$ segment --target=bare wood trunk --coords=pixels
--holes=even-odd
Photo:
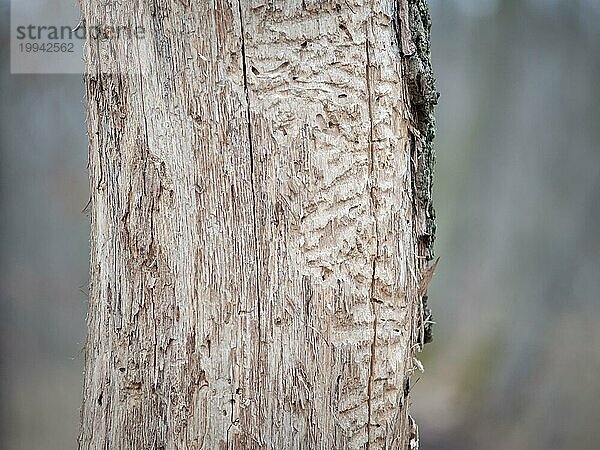
[[[429,65],[428,14],[424,0],[334,0],[244,1],[133,0],[129,2],[82,0],[82,13],[88,24],[133,24],[146,30],[144,42],[88,41],[87,105],[90,142],[89,159],[92,217],[90,307],[80,443],[81,449],[415,449],[416,427],[408,414],[408,381],[425,335],[421,283],[432,240],[431,175],[432,106],[436,98]]]

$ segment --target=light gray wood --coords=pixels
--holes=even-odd
[[[143,27],[145,39],[88,40],[86,51],[89,73],[86,77],[91,201],[91,280],[80,449],[416,449],[417,427],[408,415],[407,381],[415,369],[424,334],[421,294],[432,238],[431,180],[432,90],[428,57],[427,10],[423,1],[328,1],[324,0],[242,1],[133,0],[129,2],[82,0],[82,13],[88,24],[132,24]]]

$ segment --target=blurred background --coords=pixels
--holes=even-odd
[[[599,449],[600,445],[600,115],[600,0],[430,0],[433,23],[432,50],[439,91],[436,184],[438,227],[436,250],[441,260],[429,294],[437,321],[433,341],[422,355],[426,369],[413,389],[413,411],[420,426],[422,450],[518,450]],[[85,114],[80,75],[10,75],[8,51],[8,0],[0,0],[1,41],[0,73],[0,445],[7,450],[74,450],[79,417],[88,263],[88,222],[82,211],[87,201]]]

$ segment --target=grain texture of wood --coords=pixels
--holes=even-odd
[[[424,0],[289,0],[285,1],[81,0],[83,17],[89,25],[132,26],[144,31],[143,39],[89,39],[86,47],[91,215],[91,277],[80,449],[416,449],[418,433],[408,411],[409,377],[419,364],[415,356],[423,341],[422,281],[431,252],[433,213],[431,206],[431,173],[432,105],[436,99],[429,63],[429,21]]]

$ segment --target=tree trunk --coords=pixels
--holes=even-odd
[[[80,0],[87,25],[129,25],[145,30],[143,39],[121,39],[109,34],[87,40],[87,94],[91,196],[91,280],[80,449],[416,449],[416,426],[408,414],[409,377],[419,363],[414,357],[428,334],[422,298],[433,234],[431,183],[434,90],[429,59],[429,18],[424,0],[290,0],[286,1]]]

